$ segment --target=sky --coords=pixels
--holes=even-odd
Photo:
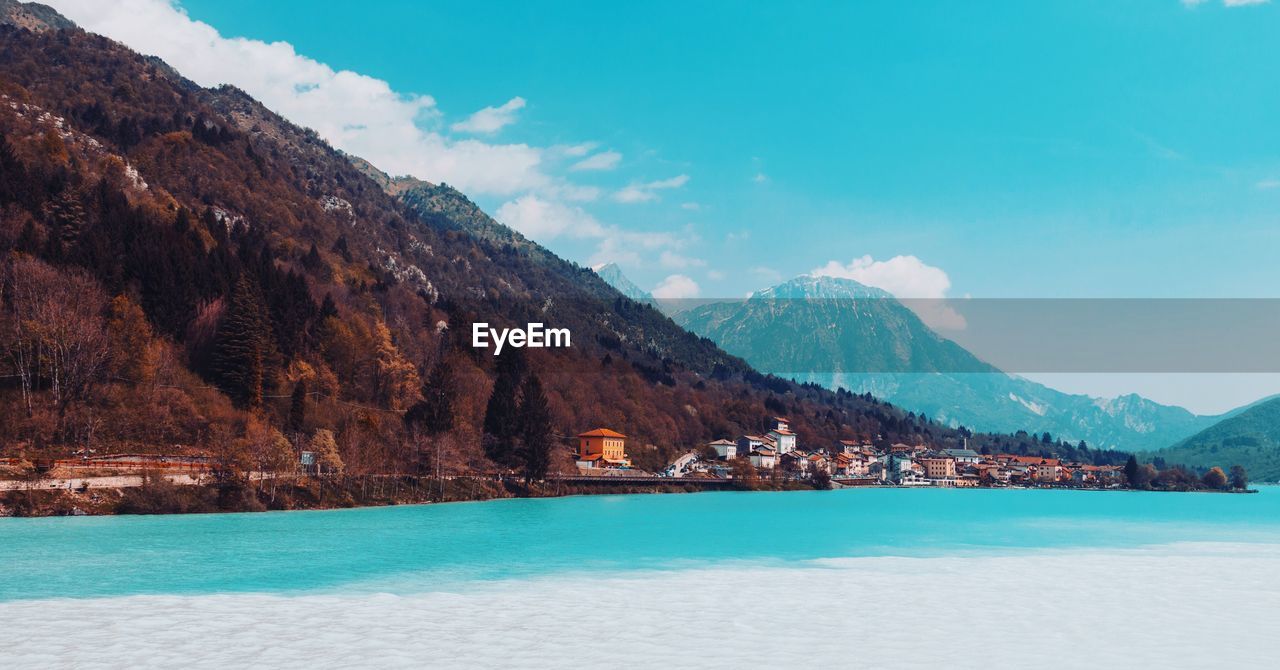
[[[385,170],[457,186],[500,220],[583,266],[615,261],[632,280],[662,297],[739,297],[796,275],[815,273],[855,278],[903,297],[1280,297],[1280,89],[1273,78],[1280,65],[1280,6],[1264,0],[1071,0],[1036,2],[572,3],[368,2],[201,0],[44,0],[82,26],[164,59],[201,85],[236,84],[285,116]]]

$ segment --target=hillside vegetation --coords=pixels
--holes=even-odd
[[[1280,482],[1280,398],[1274,398],[1253,406],[1237,415],[1224,420],[1194,435],[1171,447],[1150,453],[1154,457],[1168,463],[1184,464],[1195,467],[1204,467],[1224,463],[1241,464],[1255,481]]]
[[[872,399],[771,378],[611,288],[590,270],[563,260],[494,221],[447,185],[379,183],[368,165],[342,154],[234,88],[201,89],[160,62],[74,28],[37,30],[0,25],[0,455],[16,457],[133,451],[213,454],[226,472],[293,468],[303,447],[322,455],[326,471],[353,473],[526,469],[535,477],[568,465],[566,436],[602,425],[627,433],[637,465],[657,469],[676,453],[714,438],[761,430],[769,415],[791,415],[803,442],[821,445],[839,438],[958,445],[968,435],[974,447],[1039,453],[1055,448],[1030,436],[972,436]],[[472,322],[508,326],[536,321],[573,330],[573,348],[501,357],[467,346]]]

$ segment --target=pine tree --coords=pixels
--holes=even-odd
[[[299,433],[303,431],[306,419],[307,407],[307,388],[305,380],[299,380],[295,385],[291,397],[290,409],[287,421],[287,428],[290,432]]]
[[[552,419],[546,396],[543,391],[540,381],[536,375],[530,375],[523,386],[518,414],[521,445],[521,453],[524,463],[524,475],[526,483],[545,479],[550,465],[553,435]]]
[[[1130,455],[1124,467],[1124,472],[1130,487],[1136,487],[1139,477],[1139,465],[1135,455]]]
[[[440,361],[433,369],[422,389],[423,398],[412,406],[406,413],[404,419],[407,428],[412,432],[423,435],[431,436],[452,430],[454,423],[452,400],[455,393],[452,370],[447,358]]]
[[[215,336],[211,360],[211,373],[216,384],[241,407],[255,407],[261,404],[264,391],[268,386],[278,360],[266,306],[257,287],[247,275],[242,275],[237,282]]]
[[[514,443],[519,431],[517,397],[524,366],[523,359],[517,350],[512,350],[499,357],[497,375],[492,392],[487,404],[484,422],[484,445],[487,456],[496,463],[507,466],[514,466],[518,461]]]
[[[351,253],[345,236],[340,236],[333,245],[331,249],[334,253],[337,253],[348,263],[352,262],[353,258]]]
[[[316,246],[313,242],[308,252],[302,259],[302,265],[309,271],[315,272],[323,266],[323,261]]]

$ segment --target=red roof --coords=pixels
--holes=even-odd
[[[626,436],[622,434],[606,428],[599,428],[578,435],[578,437],[598,437],[621,438],[626,438]]]

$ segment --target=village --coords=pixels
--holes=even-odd
[[[869,441],[842,440],[830,445],[801,445],[786,417],[772,417],[770,429],[762,435],[743,435],[733,439],[721,438],[679,456],[661,472],[653,473],[635,470],[626,452],[626,435],[603,427],[577,435],[576,463],[579,477],[649,477],[687,480],[731,480],[742,474],[744,465],[761,478],[798,482],[823,482],[838,487],[865,486],[938,487],[958,488],[1012,487],[1122,488],[1127,481],[1122,467],[1066,462],[1051,457],[1005,454],[983,454],[967,448],[935,448],[925,444],[909,445],[900,443],[878,446]]]

